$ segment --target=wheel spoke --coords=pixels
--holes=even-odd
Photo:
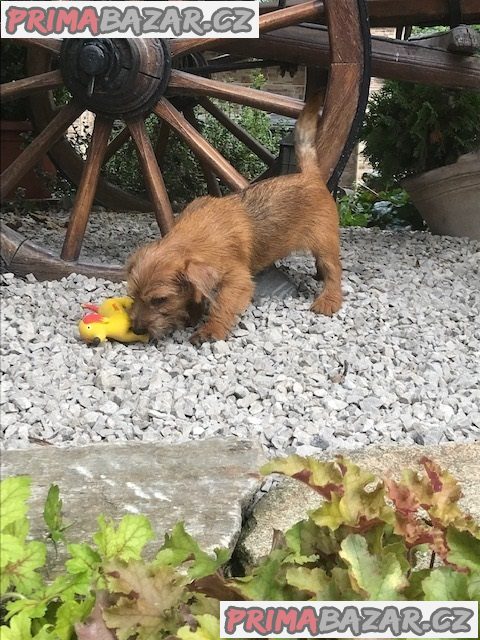
[[[220,187],[216,175],[202,157],[199,157],[198,160],[206,181],[209,194],[216,197],[221,197],[221,192]],[[184,111],[185,118],[200,134],[200,126],[194,112],[193,108],[189,108]]]
[[[4,101],[12,100],[38,92],[57,88],[63,85],[63,79],[60,70],[57,70],[18,80],[5,83],[0,86],[0,98]]]
[[[123,146],[130,138],[130,133],[129,128],[125,126],[108,145],[105,154],[104,163],[106,164],[113,156],[116,152],[120,150]]]
[[[44,38],[20,38],[16,39],[16,43],[22,44],[27,47],[33,47],[43,49],[52,53],[58,54],[60,52],[62,41],[57,39]]]
[[[323,3],[319,0],[307,0],[307,1],[295,6],[277,10],[260,16],[259,21],[259,30],[261,34],[274,30],[289,26],[313,19],[320,15],[323,9]],[[171,43],[171,51],[173,56],[183,55],[196,51],[213,49],[217,46],[221,45],[223,39],[217,38],[207,38],[203,39],[194,39],[176,40]]]
[[[79,257],[92,206],[94,201],[95,194],[100,173],[113,123],[112,119],[103,119],[97,115],[91,140],[88,151],[86,162],[77,192],[73,209],[70,218],[61,254],[61,258],[67,261],[75,261]]]
[[[61,109],[45,128],[1,175],[0,199],[4,200],[7,195],[17,186],[22,178],[44,157],[47,152],[59,139],[68,128],[83,112],[83,108],[71,103]]]
[[[267,166],[271,166],[275,161],[275,156],[263,145],[256,140],[251,134],[238,124],[230,119],[225,113],[210,100],[205,97],[199,99],[199,104],[207,111],[221,124],[240,141],[263,161]]]
[[[233,190],[240,190],[248,187],[248,181],[209,143],[196,130],[168,100],[162,98],[154,108],[154,112],[171,126],[186,143],[198,157],[205,161],[225,184]]]
[[[304,105],[303,101],[290,97],[271,94],[267,92],[247,87],[240,86],[185,73],[177,70],[172,70],[168,88],[182,94],[205,95],[252,107],[266,111],[290,117],[297,117],[302,110]]]
[[[134,141],[150,194],[156,217],[162,235],[168,233],[174,222],[172,209],[169,197],[164,182],[163,177],[157,162],[154,151],[147,133],[144,121],[141,119],[133,121],[127,123],[132,137]]]

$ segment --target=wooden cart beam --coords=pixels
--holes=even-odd
[[[417,43],[378,37],[372,37],[372,76],[387,79],[401,80],[451,88],[480,89],[480,58],[473,56],[467,56],[429,48]],[[328,33],[324,27],[309,25],[289,27],[264,35],[259,39],[246,41],[252,56],[263,57],[267,55],[271,59],[327,68],[330,64],[330,54]],[[241,41],[228,41],[216,49],[231,53],[238,53],[245,46]]]
[[[448,0],[368,0],[368,9],[371,27],[394,27],[408,25],[428,26],[439,25],[450,25],[450,18]],[[462,18],[462,24],[475,24],[480,22],[480,4],[478,0],[462,0],[461,4]],[[261,5],[260,13],[268,13],[278,8],[278,0],[272,0],[272,2]],[[325,9],[321,7],[318,13],[319,23],[326,24]],[[305,0],[287,0],[286,5],[288,7],[304,4]]]
[[[38,280],[46,280],[59,279],[75,273],[91,277],[103,277],[119,283],[126,279],[126,274],[123,266],[75,262],[68,262],[60,258],[52,252],[37,245],[12,229],[4,223],[0,221],[0,254],[10,270],[21,277],[33,272]]]

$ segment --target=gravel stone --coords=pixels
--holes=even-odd
[[[1,331],[2,335],[0,421],[3,437],[2,448],[35,447],[40,439],[63,447],[100,441],[129,440],[176,442],[224,434],[259,441],[269,454],[296,450],[311,451],[358,448],[367,443],[401,444],[474,441],[480,439],[480,319],[480,243],[469,239],[438,237],[422,232],[346,229],[342,231],[343,287],[346,301],[340,312],[331,318],[316,316],[308,310],[318,285],[312,257],[292,256],[279,265],[301,292],[294,298],[263,298],[246,310],[229,340],[195,347],[187,342],[192,329],[177,331],[155,345],[123,345],[111,342],[92,349],[78,340],[77,323],[83,312],[80,303],[126,293],[124,285],[76,275],[54,282],[38,282],[33,278],[22,279],[2,273]],[[157,236],[153,217],[138,213],[131,217],[95,212],[84,249],[85,258],[108,263],[123,261],[136,246]],[[58,250],[63,238],[47,228],[39,238],[38,223],[24,216],[20,231]],[[52,214],[61,229],[67,214]]]
[[[107,402],[99,407],[100,411],[105,414],[109,415],[113,415],[114,414],[118,411],[119,407],[118,406],[115,402],[111,401],[107,401]]]

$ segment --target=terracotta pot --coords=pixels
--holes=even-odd
[[[403,185],[433,234],[480,239],[480,151],[461,156],[456,163],[436,169],[403,181]]]
[[[0,148],[0,167],[2,172],[19,156],[26,146],[26,142],[23,134],[32,133],[32,124],[28,121],[10,121],[0,120],[1,141]],[[26,189],[26,198],[31,199],[43,199],[51,197],[51,190],[48,188],[47,181],[43,179],[33,169],[27,174],[26,174],[18,186]],[[38,168],[43,172],[47,173],[53,178],[57,175],[57,169],[46,155],[39,163]],[[13,193],[8,196],[13,196]]]

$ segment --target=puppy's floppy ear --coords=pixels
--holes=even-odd
[[[210,299],[215,288],[220,280],[220,275],[215,269],[206,263],[194,261],[192,260],[187,263],[183,275],[186,280],[194,287],[194,302],[199,303],[202,301],[203,297]]]
[[[125,271],[127,275],[130,275],[134,266],[135,266],[137,260],[137,256],[136,252],[135,252],[128,257],[126,261],[125,267]]]

